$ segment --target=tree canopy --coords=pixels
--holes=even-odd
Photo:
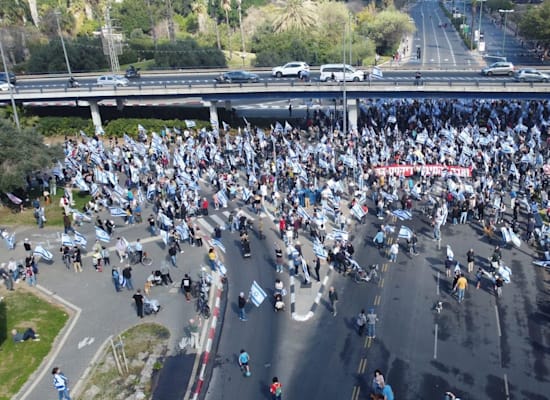
[[[544,42],[547,48],[550,47],[550,0],[545,0],[542,4],[535,6],[529,8],[519,24],[520,32],[527,37]]]
[[[53,164],[56,160],[60,160],[63,156],[63,152],[61,146],[48,146],[44,144],[42,136],[30,128],[25,128],[19,133],[15,128],[11,122],[5,119],[0,119],[0,191],[6,192],[24,187],[26,182],[25,179],[28,174],[42,169]]]

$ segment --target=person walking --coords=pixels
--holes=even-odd
[[[389,258],[390,262],[396,262],[398,253],[399,251],[399,247],[397,243],[398,242],[396,242],[391,245],[390,250]]]
[[[244,292],[240,292],[238,299],[238,301],[239,317],[241,321],[247,321],[246,313],[245,308],[247,303],[247,299],[245,297]]]
[[[121,290],[120,279],[120,275],[119,271],[117,267],[113,267],[112,270],[112,279],[116,292],[120,292]]]
[[[283,254],[282,250],[278,244],[275,249],[276,265],[276,272],[278,273],[282,273],[283,271]]]
[[[126,266],[122,271],[122,273],[127,290],[134,290],[132,279],[132,270],[131,266]]]
[[[463,273],[461,273],[460,276],[457,281],[454,288],[457,292],[458,297],[458,301],[460,304],[464,300],[465,290],[467,289],[468,283],[467,279],[465,278]]]
[[[358,335],[361,336],[363,335],[367,321],[366,315],[364,309],[362,309],[358,315],[356,319],[356,324],[358,328]]]
[[[470,248],[467,253],[467,269],[468,273],[472,273],[474,268],[475,254],[472,248]]]
[[[251,375],[249,364],[250,358],[249,354],[243,349],[241,349],[240,352],[238,359],[239,365],[241,369],[245,375],[247,377]]]
[[[53,387],[57,390],[58,394],[58,400],[72,400],[69,394],[68,379],[61,371],[59,367],[55,367],[52,369],[53,381]]]
[[[482,267],[478,267],[478,269],[475,276],[476,278],[476,289],[480,289],[481,285],[481,283],[483,275],[484,272]]]
[[[337,315],[337,310],[336,306],[338,301],[338,295],[334,287],[332,285],[329,290],[329,300],[331,305],[333,317]]]
[[[64,233],[67,234],[70,232],[73,232],[74,234],[74,230],[72,227],[71,220],[68,215],[64,212],[63,213],[63,219],[64,229]]]
[[[73,267],[75,272],[82,272],[82,260],[81,251],[79,247],[75,247],[74,251],[73,252]]]
[[[160,269],[162,284],[168,286],[168,285],[173,283],[173,281],[171,277],[169,267],[164,262],[160,268]]]
[[[411,252],[414,256],[418,256],[419,254],[417,249],[418,239],[416,232],[413,232],[413,234],[411,238]]]
[[[368,314],[366,315],[367,323],[367,337],[374,339],[376,338],[376,323],[378,320],[377,314],[375,313],[374,308],[370,308]]]
[[[278,377],[273,377],[272,379],[272,383],[270,386],[270,391],[272,398],[272,400],[282,400],[282,385],[279,381]]]
[[[183,291],[187,302],[189,302],[191,298],[192,282],[192,281],[188,274],[186,273],[183,278],[181,284],[181,288]]]
[[[319,257],[316,257],[314,261],[313,261],[315,266],[314,268],[316,275],[317,281],[320,282],[320,271],[321,261]]]
[[[177,267],[176,260],[177,250],[175,244],[172,244],[168,250],[169,258],[170,256],[171,264],[175,267]]]
[[[141,289],[138,289],[136,293],[132,296],[135,302],[137,314],[138,317],[143,318],[143,309],[144,297],[141,293]]]

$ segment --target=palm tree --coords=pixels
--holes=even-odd
[[[242,0],[236,0],[238,6],[239,18],[239,23],[241,39],[241,50],[243,54],[243,56],[244,57],[245,50],[245,46],[244,33],[242,22]],[[244,62],[244,58],[243,58],[243,62]]]
[[[229,12],[231,9],[231,0],[221,0],[222,4],[222,9],[224,10],[226,18],[227,31],[228,39],[228,44],[230,55],[230,60],[232,57],[231,38],[231,34],[229,22]]]
[[[273,23],[274,29],[276,33],[292,30],[305,30],[316,25],[316,6],[312,1],[306,0],[289,0],[281,9],[280,7],[278,14]]]
[[[38,26],[39,22],[39,18],[37,4],[37,0],[28,0],[29,8],[31,16],[32,19],[35,26]]]

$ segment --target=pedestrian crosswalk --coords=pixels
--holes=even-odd
[[[200,226],[201,230],[205,231],[207,234],[212,235],[217,225],[223,230],[228,229],[228,223],[230,211],[224,210],[220,213],[212,213],[206,216],[198,216],[193,222]],[[240,211],[248,220],[253,222],[255,219],[251,214],[241,209]]]

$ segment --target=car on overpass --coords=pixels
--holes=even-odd
[[[0,91],[9,91],[11,86],[11,89],[13,89],[16,87],[12,84],[4,81],[1,81],[0,84]]]
[[[132,65],[131,65],[126,69],[125,74],[125,78],[130,79],[138,79],[141,77],[140,72],[141,68],[137,68]]]
[[[304,62],[298,61],[295,61],[284,64],[286,65],[274,67],[272,70],[272,76],[279,78],[287,76],[295,76],[301,79],[303,74],[309,73],[310,68],[308,64]]]
[[[259,75],[242,70],[233,70],[235,71],[230,71],[223,73],[216,78],[217,83],[252,83],[259,82]]]
[[[550,75],[542,72],[535,69],[530,68],[528,69],[521,69],[516,72],[514,77],[516,81],[523,82],[550,82]]]
[[[514,65],[510,62],[498,61],[481,70],[481,74],[486,76],[503,75],[514,76]]]
[[[128,86],[129,82],[130,81],[126,78],[120,75],[104,75],[97,78],[97,82],[96,82],[98,86],[110,86],[117,87]]]
[[[13,85],[17,84],[16,83],[16,75],[12,72],[8,72],[7,77],[5,72],[0,72],[0,82],[8,82],[8,81]]]

